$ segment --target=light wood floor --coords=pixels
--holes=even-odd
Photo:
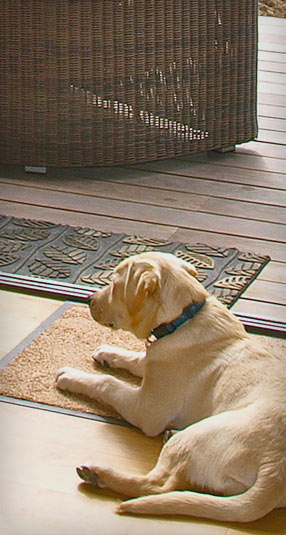
[[[260,130],[258,140],[237,148],[237,152],[225,155],[210,153],[123,168],[72,170],[49,170],[48,176],[26,175],[21,168],[0,166],[0,212],[5,215],[27,217],[55,222],[96,227],[103,230],[141,234],[152,237],[229,246],[271,255],[272,261],[235,306],[234,310],[246,314],[285,321],[285,265],[286,261],[285,238],[285,129],[286,109],[285,86],[286,57],[285,50],[285,20],[260,18],[259,70],[259,118]],[[286,534],[286,510],[277,510],[258,522],[241,526],[182,518],[143,518],[121,517],[114,514],[114,507],[120,498],[105,491],[87,494],[80,489],[74,466],[89,459],[134,471],[146,471],[153,466],[161,446],[160,438],[150,439],[133,430],[39,410],[1,403],[1,437],[0,534],[7,535],[108,535],[184,534],[191,535]],[[0,295],[1,317],[0,358],[20,341],[60,305],[59,301],[3,291]]]
[[[89,461],[105,464],[136,473],[145,473],[154,466],[162,445],[161,437],[149,438],[136,430],[115,425],[99,423],[87,419],[0,402],[1,447],[0,466],[1,473],[0,496],[0,535],[145,535],[149,534],[180,535],[239,535],[243,534],[286,535],[286,509],[275,510],[259,521],[243,525],[213,522],[205,520],[180,517],[160,518],[118,516],[113,512],[121,497],[106,490],[85,492],[75,471],[77,465]],[[17,345],[23,338],[63,303],[59,301],[6,292],[0,292],[0,314],[3,319],[7,310],[14,310],[16,315],[10,317],[1,333],[0,350]]]

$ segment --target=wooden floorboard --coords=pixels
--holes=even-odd
[[[236,151],[238,153],[251,154],[259,156],[269,156],[273,158],[281,158],[285,163],[285,146],[276,144],[265,143],[258,141],[253,141],[237,146]],[[286,109],[285,107],[285,113]],[[286,117],[286,112],[285,116]]]
[[[265,51],[272,51],[276,53],[281,53],[279,54],[284,55],[286,51],[286,47],[284,43],[278,42],[280,43],[276,43],[275,34],[268,34],[268,41],[264,40],[262,44],[260,50]]]
[[[272,261],[267,265],[259,276],[259,279],[262,280],[282,283],[286,285],[286,273],[285,264],[281,262],[274,262]],[[282,288],[282,294],[284,293],[285,295],[285,289]]]
[[[168,518],[120,516],[115,514],[116,507],[123,499],[119,494],[103,489],[89,489],[81,485],[75,469],[77,465],[92,460],[100,466],[110,466],[116,469],[137,474],[144,474],[151,470],[156,463],[162,444],[162,437],[148,438],[134,428],[121,427],[55,413],[1,402],[0,407],[1,426],[4,433],[1,442],[2,463],[1,468],[1,486],[6,491],[1,493],[1,535],[144,535],[148,534],[165,535],[226,535],[227,529],[233,526],[229,523],[219,524],[209,521],[172,516]],[[274,520],[277,530],[283,521],[274,513]],[[258,521],[256,525],[258,529],[262,524]]]
[[[263,157],[251,155],[238,155],[234,152],[225,154],[220,154],[210,151],[211,152],[196,154],[179,158],[188,161],[195,162],[216,164],[228,167],[234,167],[237,169],[248,169],[266,171],[273,173],[278,173],[283,175],[285,171],[285,167],[284,162],[273,158]]]
[[[87,213],[122,219],[163,224],[198,230],[204,230],[206,226],[210,231],[236,236],[239,228],[239,235],[263,240],[274,241],[278,240],[282,242],[285,238],[285,227],[279,223],[252,220],[250,225],[248,218],[221,215],[207,212],[203,213],[194,211],[191,205],[189,209],[173,207],[164,207],[157,205],[150,205],[144,202],[135,202],[101,197],[76,195],[72,193],[47,190],[43,191],[37,189],[33,191],[33,196],[31,200],[31,188],[21,188],[17,185],[7,185],[1,195],[3,200],[12,200],[16,203],[40,206],[44,208],[52,207],[72,211],[76,213]]]
[[[283,132],[273,131],[262,129],[260,127],[259,132],[257,139],[264,142],[271,143],[282,144],[286,145],[286,134]]]
[[[275,118],[286,119],[286,107],[269,105],[259,104],[258,107],[258,113],[260,117],[260,118],[265,117],[270,117]]]
[[[73,194],[78,195],[79,201],[78,206],[85,203],[85,196],[93,197],[95,205],[102,198],[125,201],[157,207],[167,207],[203,213],[212,213],[218,215],[224,215],[257,221],[265,221],[277,223],[286,223],[286,216],[285,205],[278,192],[274,191],[270,201],[269,191],[265,190],[258,200],[250,196],[245,196],[245,202],[240,198],[235,200],[226,198],[223,187],[219,196],[219,189],[208,194],[206,186],[203,190],[204,184],[196,179],[189,179],[185,189],[181,191],[175,189],[169,178],[169,187],[163,187],[162,176],[159,185],[155,181],[147,187],[113,180],[107,182],[102,180],[78,182],[78,180],[61,180],[60,183],[48,180],[41,188],[36,187],[40,194],[44,191]],[[0,179],[0,198],[2,189],[2,198],[6,196],[11,200],[9,189],[11,184]],[[24,190],[23,194],[25,198],[26,185],[17,181],[17,192]],[[193,182],[201,188],[201,192],[196,194],[192,186]],[[168,175],[164,184],[168,185]],[[238,196],[242,187],[236,192]]]
[[[103,217],[96,214],[80,213],[75,214],[73,211],[68,211],[61,209],[57,209],[50,207],[44,209],[38,206],[22,205],[12,202],[6,202],[0,201],[0,213],[8,216],[15,217],[31,218],[40,220],[49,221],[57,224],[95,228],[104,231],[109,232],[126,233],[169,240],[174,235],[174,227],[165,225],[155,225],[151,223],[140,223],[139,226],[137,221],[127,221],[124,219],[117,219],[115,220],[111,217]],[[275,257],[278,253],[278,251],[274,251]]]
[[[236,305],[237,310],[271,318],[284,319],[286,250],[285,213],[285,179],[286,111],[285,88],[286,56],[285,51],[285,20],[259,18],[258,92],[259,133],[257,140],[238,146],[235,153],[221,154],[210,152],[142,164],[112,168],[60,169],[49,169],[46,176],[26,174],[21,167],[0,166],[0,210],[5,214],[98,228],[104,230],[129,233],[191,243],[202,242],[214,245],[234,246],[241,249],[271,256],[272,260]]]
[[[285,74],[277,72],[272,72],[274,71],[269,72],[264,70],[260,70],[259,73],[258,79],[262,81],[268,82],[271,84],[276,83],[274,84],[282,85],[283,89],[285,86],[286,78]],[[281,94],[285,94],[282,92],[281,90]]]
[[[162,190],[165,196],[165,202],[171,203],[184,194],[234,200],[265,204],[275,206],[285,206],[286,202],[283,192],[283,187],[275,187],[275,181],[270,173],[265,174],[247,171],[247,179],[244,172],[236,173],[236,169],[226,170],[222,167],[217,170],[214,166],[208,165],[190,164],[181,160],[170,160],[169,165],[169,173],[160,170],[160,165],[155,171],[152,164],[147,164],[144,170],[131,168],[126,169],[114,168],[112,172],[102,169],[90,170],[90,177],[83,177],[81,172],[77,171],[74,177],[67,178],[62,171],[62,178],[58,178],[56,173],[51,173],[48,178],[32,176],[28,179],[23,179],[19,173],[16,183],[19,189],[22,185],[41,190],[47,189],[77,193],[89,196],[100,195],[117,198],[120,190],[118,184],[125,185],[131,189],[127,191],[125,199],[129,199],[133,192],[137,190],[137,197],[143,202],[151,196],[152,202],[157,202],[156,193],[163,198],[160,192]],[[15,185],[15,179],[7,178],[1,178],[1,168],[0,170],[0,199],[2,194],[7,197],[6,185]],[[187,176],[188,172],[193,176]]]
[[[274,94],[279,96],[282,101],[286,94],[286,90],[285,86],[281,83],[272,83],[269,75],[268,80],[260,79],[260,75],[258,75],[258,92],[261,92]],[[261,77],[264,78],[264,76]]]
[[[275,304],[266,302],[261,300],[259,301],[252,299],[245,299],[243,295],[233,307],[232,310],[235,313],[243,315],[243,314],[247,313],[247,316],[263,320],[266,318],[271,321],[279,321],[285,324],[285,306]]]
[[[274,51],[258,49],[258,61],[268,61],[273,62],[279,64],[285,64],[286,62],[286,54],[280,53]]]
[[[259,120],[259,128],[261,128],[267,130],[271,130],[281,132],[286,132],[286,120],[284,119],[280,119],[269,117],[260,117]]]
[[[135,166],[134,168],[144,171],[148,170],[154,173],[172,174],[179,176],[199,178],[203,178],[210,181],[214,181],[225,182],[229,184],[240,184],[246,186],[260,187],[283,190],[285,185],[285,177],[284,173],[274,173],[269,169],[262,170],[247,168],[240,165],[238,157],[237,161],[239,166],[234,166],[227,165],[227,158],[211,162],[208,160],[213,156],[203,155],[198,155],[202,160],[197,162],[194,160],[177,159],[166,161],[161,161]],[[229,194],[226,191],[226,196]]]
[[[285,288],[283,283],[275,283],[273,282],[260,280],[255,280],[251,286],[247,289],[243,296],[244,299],[249,299],[259,301],[263,301],[267,300],[267,303],[275,304],[283,306],[285,303]]]
[[[267,72],[276,73],[286,73],[286,65],[285,63],[277,62],[273,62],[265,60],[260,60],[259,67],[260,71],[260,75],[263,71]]]
[[[262,104],[278,106],[285,107],[285,95],[282,95],[272,94],[271,89],[271,85],[270,87],[266,87],[266,83],[263,88],[262,87],[258,93],[258,104]]]

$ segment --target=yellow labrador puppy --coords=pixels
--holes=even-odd
[[[90,374],[70,368],[59,369],[57,380],[58,388],[88,395],[111,405],[128,421],[150,436],[158,435],[167,428],[182,430],[177,432],[167,431],[169,435],[154,469],[146,475],[138,476],[118,472],[108,467],[89,465],[77,467],[78,473],[82,479],[102,487],[108,487],[134,499],[123,502],[118,508],[118,513],[157,514],[178,514],[206,517],[214,520],[247,522],[260,518],[273,509],[286,506],[286,359],[267,352],[253,337],[247,334],[242,324],[195,279],[195,268],[170,254],[151,252],[132,257],[124,261],[116,268],[111,285],[95,293],[90,302],[91,314],[95,320],[114,329],[125,329],[146,340],[146,353],[136,353],[109,346],[101,346],[94,353],[95,360],[113,367],[124,368],[143,378],[139,387],[130,386],[109,375]]]

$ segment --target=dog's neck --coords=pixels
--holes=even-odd
[[[169,323],[162,323],[157,327],[153,329],[151,333],[157,340],[163,337],[173,333],[175,330],[186,322],[192,319],[202,308],[206,301],[205,300],[201,303],[193,303],[184,308],[182,314]]]

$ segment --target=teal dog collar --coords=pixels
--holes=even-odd
[[[152,335],[159,339],[167,335],[172,334],[175,330],[186,322],[194,317],[201,309],[206,301],[201,302],[203,303],[194,303],[186,307],[181,315],[170,323],[165,323],[152,330]]]

